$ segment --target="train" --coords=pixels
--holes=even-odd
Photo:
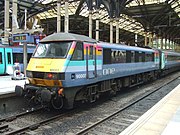
[[[24,69],[23,62],[23,46],[10,46],[0,45],[0,75],[4,75],[8,73],[8,67],[12,67],[14,64],[15,63],[19,63],[20,65],[20,69],[23,73]],[[27,61],[29,61],[31,56],[33,53],[35,49],[35,46],[28,46],[27,51]]]
[[[45,105],[51,106],[56,109],[63,109],[61,108],[69,109],[73,108],[75,103],[82,102],[88,102],[92,103],[99,99],[103,94],[114,95],[124,87],[130,87],[141,84],[145,82],[148,82],[168,73],[179,69],[180,65],[180,53],[169,51],[165,51],[158,49],[137,47],[96,41],[96,40],[83,35],[81,35],[70,33],[55,33],[48,36],[41,40],[31,58],[27,67],[27,76],[29,83],[24,85],[24,87],[18,86],[15,87],[15,91],[18,96],[25,96],[28,100]]]

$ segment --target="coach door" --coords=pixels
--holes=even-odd
[[[10,71],[8,71],[12,69],[11,68],[13,64],[12,50],[11,48],[5,48],[5,60],[6,70],[5,68],[6,73],[10,73]]]
[[[4,48],[0,48],[0,74],[4,74],[5,72],[5,66],[4,53]]]
[[[85,52],[86,56],[85,54],[86,58],[86,77],[87,79],[94,78],[97,76],[97,69],[96,65],[97,67],[96,58],[96,48],[94,44],[85,44],[85,48],[86,48],[85,50],[86,54]]]

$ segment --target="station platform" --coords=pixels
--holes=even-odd
[[[122,132],[118,135],[179,135],[180,133],[180,90],[180,84],[174,89],[160,101],[149,110],[132,124]]]
[[[21,80],[13,80],[12,81],[11,76],[0,76],[0,98],[1,98],[5,96],[15,94],[15,86],[17,86],[15,85],[24,86],[25,82],[29,82],[28,81],[27,79]]]

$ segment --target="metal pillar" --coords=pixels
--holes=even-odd
[[[169,40],[169,44],[171,51],[172,49],[172,42],[173,41]]]
[[[96,40],[99,41],[99,10],[97,8],[96,15]]]
[[[152,47],[152,33],[149,33],[149,46]]]
[[[25,9],[25,23],[24,28],[25,32],[27,28],[26,23],[27,25],[27,9]]]
[[[167,38],[165,38],[165,50],[167,50]]]
[[[9,26],[9,0],[5,0],[5,8],[4,17],[5,15],[4,24],[4,40],[6,44],[8,43],[9,31],[8,32]]]
[[[113,43],[113,19],[110,19],[110,43]]]
[[[147,46],[147,32],[145,32],[145,46]]]
[[[64,30],[67,34],[69,31],[69,20],[68,7],[69,5],[68,0],[65,0],[65,26],[64,24],[65,30]]]
[[[24,43],[23,46],[23,60],[24,70],[24,74],[26,78],[26,74],[27,60],[27,43]],[[26,26],[27,14],[27,9],[25,9],[25,23],[24,28],[25,32],[27,28]]]
[[[167,49],[170,49],[170,39],[168,39],[167,42]]]
[[[163,49],[163,38],[161,36],[160,41],[160,48]]]
[[[26,74],[27,60],[27,43],[23,43],[23,60],[24,70],[24,74],[26,78]]]
[[[92,38],[92,12],[93,11],[89,10],[89,37]]]
[[[152,42],[153,40],[152,44],[153,49],[154,48],[158,48],[158,38],[156,34],[154,32],[153,37]]]
[[[57,32],[61,32],[61,0],[57,0]]]
[[[137,33],[135,33],[135,46],[137,46],[137,37],[138,37]]]
[[[119,19],[117,17],[116,24],[116,43],[119,43]]]
[[[13,32],[17,29],[16,26],[16,21],[15,23],[16,20],[14,19],[17,19],[17,0],[13,0],[13,4],[12,15],[12,33],[15,33]]]

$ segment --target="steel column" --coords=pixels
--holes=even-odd
[[[65,0],[65,25],[64,23],[65,30],[64,30],[67,34],[69,31],[69,18],[68,7],[69,5],[68,0]]]
[[[57,32],[61,32],[61,0],[57,0]]]

